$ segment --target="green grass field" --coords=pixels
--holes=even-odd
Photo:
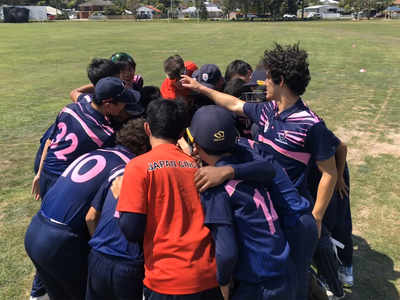
[[[255,66],[265,49],[272,46],[273,42],[292,43],[299,41],[309,54],[312,79],[304,99],[326,122],[333,131],[349,145],[349,160],[351,171],[351,194],[354,234],[355,285],[346,299],[367,300],[400,300],[400,163],[400,123],[400,21],[381,21],[353,22],[223,23],[180,23],[118,22],[67,22],[16,24],[0,24],[0,154],[0,299],[27,299],[34,271],[23,245],[25,230],[40,204],[30,197],[30,186],[33,175],[32,166],[39,139],[62,107],[70,101],[68,95],[70,90],[87,82],[86,67],[92,57],[108,57],[115,51],[126,51],[135,57],[138,73],[143,75],[146,84],[160,85],[163,78],[162,63],[167,56],[177,53],[199,64],[216,62],[223,70],[233,59],[244,59]]]

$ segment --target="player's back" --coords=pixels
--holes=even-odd
[[[113,170],[112,170],[107,179],[97,193],[91,205],[98,211],[101,211],[101,216],[94,233],[88,244],[95,250],[104,254],[131,260],[143,260],[143,251],[141,246],[137,243],[128,242],[124,235],[122,233],[118,224],[118,220],[119,214],[116,210],[117,200],[114,196],[110,188],[115,178],[123,175],[125,166],[120,166]]]
[[[92,108],[90,103],[79,102],[70,104],[63,108],[56,119],[54,130],[49,137],[51,141],[46,158],[44,162],[44,171],[49,174],[59,176],[73,160],[84,154],[99,148],[109,146],[114,142],[114,131],[111,127],[109,121],[100,113]]]
[[[194,175],[198,167],[194,160],[172,144],[163,144],[156,147],[151,151],[134,159],[126,168],[124,182],[128,172],[132,172],[132,176],[141,172],[145,173],[147,191],[146,212],[146,227],[144,240],[145,274],[144,284],[151,289],[164,294],[190,294],[217,287],[215,259],[212,254],[211,234],[203,223],[204,217],[198,193],[194,183]],[[137,207],[135,203],[131,203],[131,211],[140,213],[141,209]],[[119,202],[124,201],[122,194]]]
[[[58,222],[69,225],[75,231],[86,230],[85,220],[85,216],[91,201],[102,184],[108,179],[108,175],[112,169],[127,163],[133,156],[127,149],[121,146],[117,146],[110,148],[100,149],[84,154],[71,163],[46,194],[43,200],[41,208],[42,213],[47,217],[53,219]]]
[[[277,278],[282,278],[288,275],[292,263],[289,256],[289,246],[280,225],[280,221],[276,212],[269,192],[263,185],[246,181],[236,180],[230,180],[224,184],[207,191],[202,194],[202,201],[206,216],[206,223],[219,219],[220,222],[225,221],[234,225],[239,252],[239,256],[234,275],[235,279],[246,282],[257,283],[270,279]],[[224,158],[217,162],[217,166],[235,163],[241,163],[241,158],[232,156]]]

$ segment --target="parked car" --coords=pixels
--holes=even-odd
[[[297,16],[292,14],[284,14],[283,17],[284,20],[296,20],[297,18]]]
[[[312,12],[308,14],[306,18],[309,19],[318,20],[316,19],[321,19],[321,15],[320,13]]]

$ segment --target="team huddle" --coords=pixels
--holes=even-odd
[[[30,299],[73,300],[170,300],[254,300],[342,299],[345,295],[343,288],[353,286],[352,254],[352,228],[349,198],[349,174],[346,161],[347,147],[301,99],[311,79],[306,51],[300,49],[298,44],[285,46],[275,44],[274,48],[266,50],[255,70],[245,61],[235,60],[227,68],[224,76],[216,64],[205,64],[199,68],[193,61],[185,61],[178,55],[168,57],[164,62],[165,79],[160,88],[144,85],[143,77],[135,73],[137,64],[129,54],[121,52],[113,54],[110,59],[93,59],[86,70],[91,83],[70,91],[72,103],[64,107],[41,139],[34,166],[35,174],[32,185],[33,198],[41,199],[41,207],[30,223],[25,236],[25,248],[36,269]]]

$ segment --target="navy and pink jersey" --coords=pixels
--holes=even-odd
[[[88,103],[92,102],[93,98],[93,94],[89,93],[83,93],[79,95],[77,99],[77,102],[82,103]]]
[[[279,218],[274,206],[270,192],[263,185],[245,181],[235,180],[230,180],[222,185],[208,190],[200,195],[205,215],[205,223],[207,226],[218,225],[230,225],[234,227],[236,240],[238,247],[238,258],[233,276],[235,280],[257,283],[274,278],[286,277],[290,263],[289,252],[289,245],[280,226]],[[241,162],[241,155],[234,154],[228,157],[224,157],[216,163],[217,166],[239,163]]]
[[[58,222],[68,225],[75,232],[86,232],[86,228],[85,217],[92,201],[98,191],[105,181],[109,179],[109,175],[112,170],[129,162],[135,156],[122,146],[114,146],[116,147],[100,149],[84,154],[72,162],[65,170],[46,194],[42,202],[41,209],[42,214]]]
[[[272,149],[275,157],[279,163],[286,171],[293,183],[300,193],[310,199],[312,198],[307,188],[307,172],[310,161],[323,161],[333,156],[340,141],[326,126],[322,120],[305,105],[300,98],[293,106],[278,114],[278,108],[276,102],[272,101],[260,103],[244,103],[244,112],[258,127],[258,133],[257,140],[263,144],[260,148]]]
[[[44,162],[44,171],[48,174],[55,176],[59,176],[67,167],[70,163],[83,154],[90,152],[98,148],[112,146],[114,142],[114,131],[109,121],[100,113],[92,108],[90,103],[79,102],[70,104],[63,108],[56,119],[54,129],[50,137],[51,141],[46,158]]]
[[[91,204],[101,215],[99,222],[89,244],[95,250],[104,254],[131,260],[143,260],[143,251],[141,246],[137,243],[128,242],[124,235],[123,236],[118,223],[119,214],[116,210],[117,200],[110,189],[113,182],[116,177],[123,175],[125,166],[123,165],[118,168],[113,170],[109,175],[108,179],[104,182],[102,186],[98,191]]]
[[[268,186],[271,197],[279,215],[282,219],[282,224],[286,227],[292,227],[300,216],[311,211],[311,206],[309,201],[304,197],[300,195],[285,171],[276,160],[271,149],[265,149],[265,147],[260,148],[261,143],[245,138],[239,138],[237,142],[238,147],[236,148],[241,150],[237,151],[237,155],[240,155],[242,162],[247,161],[249,156],[245,153],[249,153],[255,159],[262,159],[268,162],[272,167],[275,173],[272,183]]]

